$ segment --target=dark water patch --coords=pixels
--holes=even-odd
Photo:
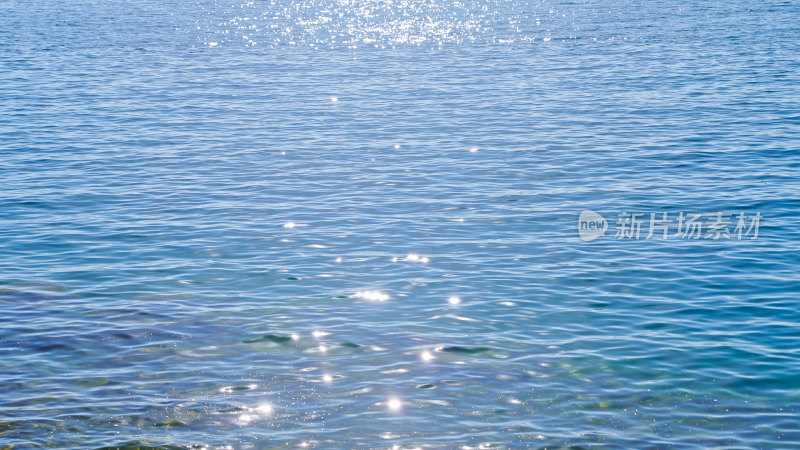
[[[164,422],[154,423],[155,428],[156,427],[182,427],[187,425],[183,422],[178,420],[171,420]]]
[[[76,384],[88,387],[95,387],[106,386],[110,384],[116,384],[111,380],[107,378],[101,377],[96,377],[92,378],[82,379],[76,380]]]
[[[254,343],[267,342],[279,344],[284,344],[288,343],[292,341],[292,337],[290,336],[271,334],[267,334],[254,338],[248,339],[241,342],[248,343]]]
[[[127,333],[120,332],[116,332],[108,335],[104,339],[123,341],[134,339],[135,337],[134,335]]]
[[[171,445],[161,445],[144,441],[132,441],[128,442],[96,448],[95,450],[185,450],[197,447],[187,447]]]
[[[661,322],[649,322],[644,324],[643,324],[642,328],[648,330],[656,330],[663,329],[669,327],[669,324]]]
[[[245,407],[236,407],[221,409],[217,410],[217,412],[225,414],[242,412],[247,410]]]
[[[441,351],[444,352],[464,354],[471,355],[475,355],[484,353],[488,353],[493,351],[493,349],[489,347],[475,347],[453,346],[442,347]]]
[[[47,344],[43,345],[33,348],[34,351],[39,352],[62,351],[68,351],[75,350],[70,346],[65,344],[53,343],[51,344]]]
[[[592,302],[587,304],[588,307],[595,308],[607,308],[612,306],[611,303],[606,302],[602,302],[596,301],[597,302]]]

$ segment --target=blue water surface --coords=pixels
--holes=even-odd
[[[671,447],[798,448],[800,439],[800,2],[786,1],[395,0],[136,0],[0,0],[0,447],[392,448]],[[616,239],[620,213],[722,214],[732,217],[730,238]],[[579,240],[578,215],[587,208],[608,219],[609,232],[590,243]],[[738,213],[761,216],[758,239],[733,234]]]

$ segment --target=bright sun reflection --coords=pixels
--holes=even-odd
[[[422,255],[411,253],[413,254],[408,254],[405,259],[406,261],[413,262],[429,263],[429,258],[426,256],[420,256]]]
[[[273,408],[270,404],[266,403],[262,403],[257,407],[257,411],[262,414],[270,414],[273,412]]]
[[[372,291],[360,291],[355,293],[354,297],[364,299],[370,301],[382,302],[386,301],[390,298],[388,294],[378,291],[370,290]]]
[[[395,411],[399,410],[402,406],[402,402],[397,398],[393,397],[388,400],[387,405],[389,409]]]

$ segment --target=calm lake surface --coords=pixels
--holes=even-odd
[[[790,1],[466,0],[460,2],[352,0],[244,1],[1,0],[0,19],[0,447],[240,448],[669,447],[798,448],[800,439],[800,3]],[[678,216],[730,214],[729,238],[683,238],[676,233]],[[605,217],[609,231],[591,243],[579,239],[578,216],[586,208]],[[620,214],[643,213],[641,238],[618,237]],[[653,212],[675,221],[667,239],[645,236]],[[734,229],[741,213],[762,220],[741,240]]]

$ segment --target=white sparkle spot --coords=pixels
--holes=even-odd
[[[478,152],[479,150],[479,148],[477,147],[473,147],[468,150],[472,153]]]
[[[324,345],[320,345],[318,348],[318,350],[322,353],[326,353],[327,351],[327,347]]]
[[[299,340],[299,335],[297,334],[292,334],[291,337],[291,339],[295,341]]]
[[[400,144],[395,144],[394,147],[396,149],[400,149]]]
[[[433,360],[434,358],[433,354],[431,352],[427,351],[423,351],[420,356],[422,360],[427,362]]]
[[[386,301],[390,298],[389,295],[379,291],[359,291],[353,296],[355,297],[364,299],[369,301],[382,302]]]
[[[337,263],[341,263],[342,262],[342,258],[340,257],[339,256],[336,260]]]
[[[334,103],[338,102],[338,97],[334,96],[332,96],[330,100]]]
[[[288,222],[283,225],[284,228],[291,229],[296,227],[296,223],[292,222]]]
[[[240,422],[245,423],[245,424],[250,422],[252,420],[252,416],[251,416],[247,414],[244,414],[240,416],[239,417]]]
[[[330,333],[323,331],[319,330],[315,330],[317,331],[312,332],[312,336],[315,338],[319,339],[324,337],[330,335]]]
[[[327,383],[330,383],[333,379],[332,375],[326,374],[324,376],[323,374],[322,380]]]
[[[273,412],[273,408],[270,404],[266,403],[263,403],[257,407],[257,411],[262,414],[270,414]]]
[[[420,260],[420,256],[417,254],[408,254],[406,258],[409,261],[415,262]]]
[[[396,263],[398,259],[397,257],[393,257],[392,260],[393,263]]]
[[[395,411],[399,410],[402,406],[402,402],[397,398],[392,398],[388,399],[387,405],[391,410]]]
[[[452,296],[448,298],[448,303],[452,305],[457,305],[461,303],[461,299],[459,297],[455,296]]]
[[[427,257],[422,257],[420,261],[423,263],[427,263],[429,262],[429,258]]]

